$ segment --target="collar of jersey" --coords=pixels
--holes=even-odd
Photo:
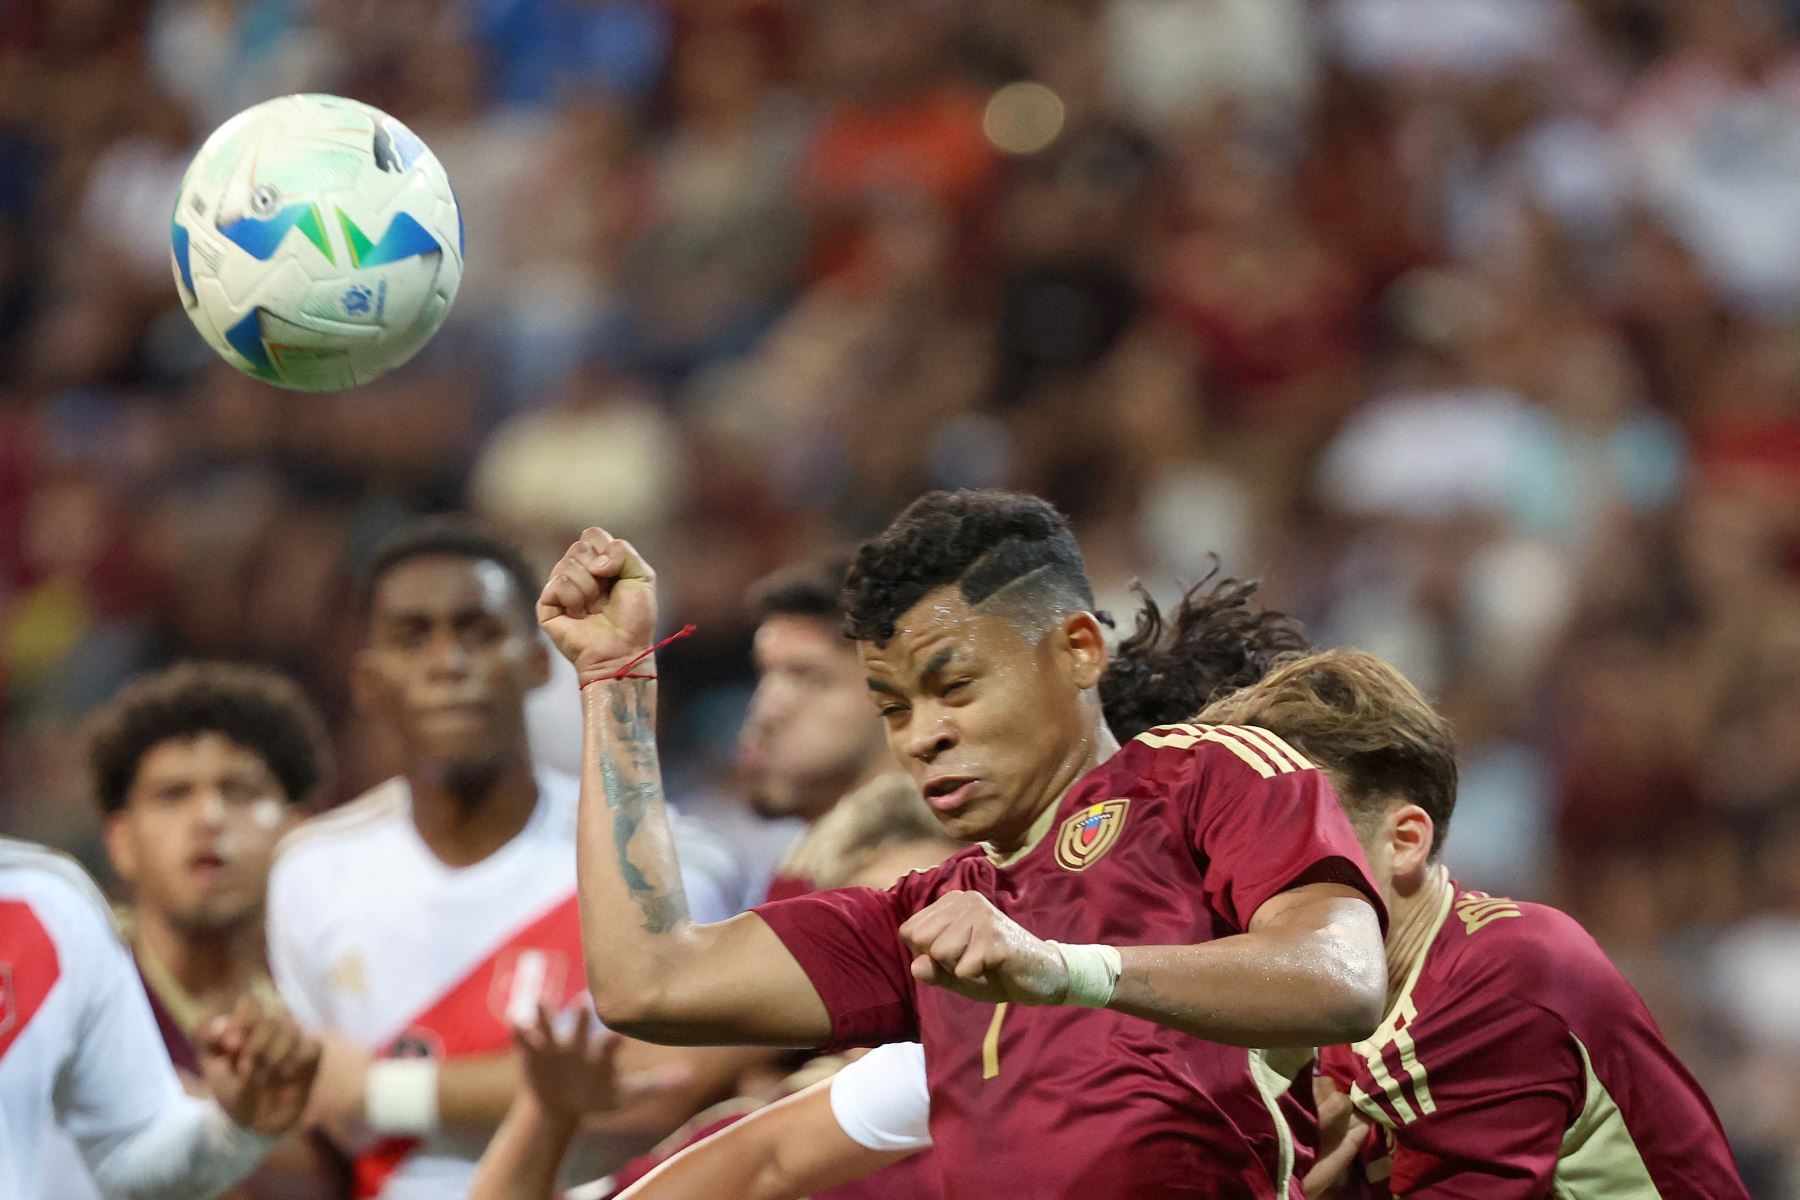
[[[201,1005],[145,943],[137,937],[135,914],[131,909],[121,908],[115,911],[122,931],[131,947],[146,984],[182,1032],[191,1039],[203,1014]],[[269,976],[264,971],[253,979],[250,990],[267,1013],[284,1011],[284,1006]]]
[[[1389,964],[1390,976],[1400,970],[1405,970],[1405,982],[1398,991],[1381,1026],[1363,1044],[1378,1044],[1393,1032],[1392,1028],[1402,1011],[1411,1007],[1408,1002],[1420,976],[1430,948],[1435,942],[1452,910],[1457,890],[1448,877],[1447,867],[1439,863],[1434,867],[1442,886],[1442,900],[1431,917],[1417,926],[1423,933],[1414,943],[1394,947],[1398,952]]]
[[[1029,854],[1042,842],[1052,826],[1061,807],[1066,791],[1041,811],[1028,830],[1025,840],[1015,851],[1002,852],[990,843],[981,843],[983,850],[990,862],[999,867],[1009,867],[1017,863]]]

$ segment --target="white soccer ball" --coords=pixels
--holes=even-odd
[[[399,121],[364,103],[328,95],[288,95],[259,104],[230,119],[206,140],[183,178],[173,215],[172,248],[176,286],[188,315],[209,344],[228,362],[252,376],[289,388],[323,392],[366,382],[410,359],[443,323],[459,286],[464,258],[460,212],[443,167],[427,147]]]

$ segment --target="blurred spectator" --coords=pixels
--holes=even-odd
[[[263,662],[288,669],[334,721],[347,797],[377,780],[385,752],[348,713],[346,579],[388,530],[419,512],[475,507],[508,526],[543,570],[581,526],[599,522],[657,548],[671,619],[703,628],[663,658],[665,767],[679,797],[723,812],[751,679],[743,591],[770,568],[855,540],[927,486],[1017,486],[1052,496],[1077,521],[1103,605],[1123,612],[1135,577],[1161,596],[1210,568],[1268,576],[1271,602],[1306,617],[1315,636],[1393,657],[1455,718],[1465,755],[1453,867],[1573,909],[1626,968],[1718,1101],[1760,1198],[1800,1197],[1800,1058],[1790,1016],[1800,792],[1800,617],[1800,52],[1791,0],[397,0],[21,0],[0,10],[0,828],[96,855],[70,731],[124,680],[184,655]],[[169,281],[167,215],[197,141],[242,106],[285,90],[342,91],[385,106],[432,144],[455,181],[468,232],[469,273],[446,331],[405,371],[338,396],[279,393],[220,366],[188,327]],[[565,678],[534,695],[534,755],[569,762],[575,712]]]

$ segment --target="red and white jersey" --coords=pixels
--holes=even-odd
[[[271,876],[268,906],[269,957],[276,985],[298,1021],[311,1029],[335,1032],[380,1057],[430,1055],[444,1060],[509,1051],[511,1026],[532,1016],[540,1001],[560,1010],[586,995],[577,906],[575,842],[578,781],[560,772],[538,771],[539,803],[522,832],[487,859],[463,868],[447,867],[422,841],[411,817],[411,791],[404,779],[389,780],[347,805],[303,824],[280,846]],[[386,1138],[360,1148],[356,1164],[358,1196],[395,1200],[439,1200],[466,1195],[483,1144],[440,1132],[424,1137]],[[690,822],[676,821],[676,840],[691,910],[698,921],[722,920],[740,910],[730,854],[717,840]]]
[[[31,844],[0,838],[0,1197],[23,1200],[64,1195],[64,1179],[50,1178],[45,1167],[46,1144],[58,1124],[81,1145],[101,1144],[145,1128],[170,1107],[182,1102],[183,1093],[132,962],[97,886],[72,859]]]

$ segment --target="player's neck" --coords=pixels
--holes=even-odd
[[[1386,944],[1388,972],[1388,1008],[1390,1012],[1399,999],[1420,960],[1428,950],[1451,885],[1446,867],[1439,862],[1428,867],[1423,884],[1411,895],[1395,897],[1390,907],[1390,929]]]
[[[267,970],[262,921],[257,915],[227,927],[199,931],[180,929],[161,910],[140,907],[133,914],[132,945],[146,976],[160,993],[173,984],[181,1006],[205,1012],[225,1008],[266,978]]]
[[[990,853],[1004,860],[1015,860],[1032,845],[1046,827],[1042,824],[1048,812],[1056,807],[1068,790],[1086,775],[1111,758],[1119,749],[1119,743],[1105,723],[1098,723],[1089,734],[1072,743],[1069,754],[1050,776],[1025,820],[1016,833],[984,842]]]
[[[525,828],[538,802],[537,787],[529,759],[521,754],[481,771],[449,770],[421,765],[406,774],[412,793],[412,820],[422,840],[437,858],[454,869],[483,861],[518,835]]]

